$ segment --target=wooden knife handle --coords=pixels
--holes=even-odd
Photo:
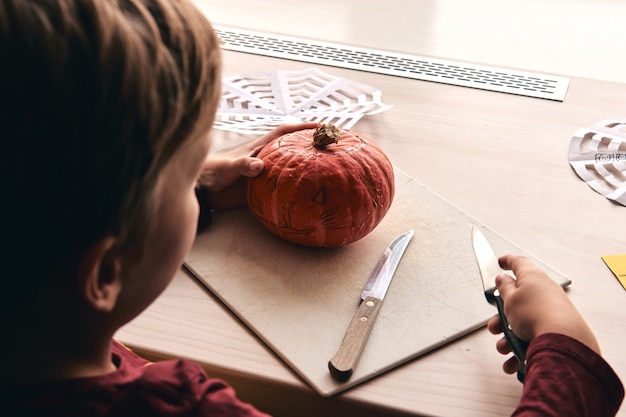
[[[341,345],[338,351],[329,362],[328,365],[331,375],[337,380],[341,382],[347,381],[352,375],[353,371],[359,360],[375,320],[382,304],[382,300],[372,297],[367,297],[361,302],[348,327]]]

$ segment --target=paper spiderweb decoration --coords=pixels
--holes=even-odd
[[[253,73],[225,78],[222,85],[223,91],[215,122],[215,128],[249,134],[257,134],[268,131],[283,124],[310,121],[322,123],[331,123],[339,127],[350,129],[363,115],[378,113],[391,107],[383,104],[380,91],[372,87],[352,81],[327,74],[315,68],[298,71],[277,71],[265,73]]]
[[[607,120],[596,124],[590,127],[578,130],[570,142],[569,157],[570,164],[578,175],[582,179],[593,189],[609,199],[626,206],[626,119],[620,120]]]

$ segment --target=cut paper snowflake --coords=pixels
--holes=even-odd
[[[621,120],[605,120],[590,127],[578,130],[570,142],[569,155],[570,164],[577,174],[583,180],[593,189],[607,198],[618,203],[626,206],[626,118]]]
[[[382,112],[391,107],[382,103],[382,95],[380,91],[372,87],[346,79],[327,74],[315,68],[298,71],[278,71],[263,73],[253,73],[225,78],[222,84],[223,90],[214,128],[248,134],[257,134],[268,131],[285,123],[295,123],[307,121],[332,124],[347,129],[351,128],[362,116]]]

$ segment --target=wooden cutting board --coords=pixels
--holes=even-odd
[[[473,219],[401,171],[396,170],[396,196],[388,214],[373,232],[359,241],[341,248],[310,248],[293,245],[274,236],[261,227],[246,209],[217,213],[209,230],[199,235],[186,260],[186,267],[219,298],[297,373],[321,395],[328,396],[342,391],[458,338],[484,325],[497,311],[486,302],[470,239],[472,225],[479,226],[498,254],[511,253],[528,254]],[[399,265],[360,361],[350,381],[341,384],[330,377],[327,364],[340,345],[347,327],[358,305],[360,294],[379,257],[394,237],[411,228],[415,230],[415,235]],[[532,259],[564,286],[569,280],[536,259]]]

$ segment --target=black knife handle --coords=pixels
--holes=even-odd
[[[517,359],[519,363],[519,368],[517,372],[517,377],[520,382],[524,383],[526,360],[526,351],[528,346],[528,342],[519,339],[513,332],[509,325],[508,320],[504,312],[504,306],[502,298],[496,294],[496,287],[485,292],[485,294],[489,302],[497,307],[499,317],[505,338],[511,348],[514,355]]]

